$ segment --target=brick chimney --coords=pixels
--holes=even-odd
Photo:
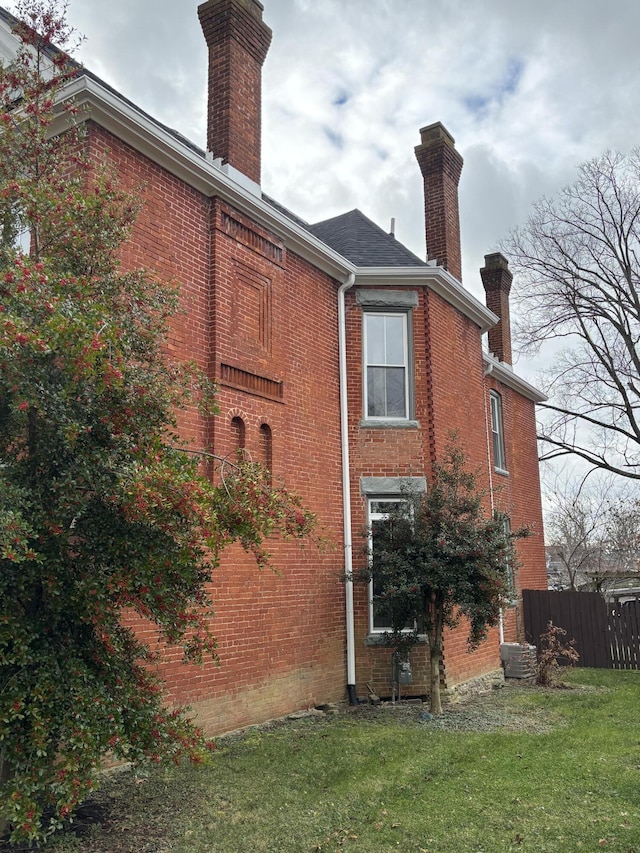
[[[513,276],[508,267],[508,261],[500,252],[485,255],[485,266],[479,270],[485,291],[487,307],[499,317],[499,322],[488,333],[488,344],[490,352],[501,361],[512,364],[509,297]]]
[[[262,68],[272,37],[271,29],[262,21],[263,5],[257,0],[208,0],[199,6],[198,15],[209,50],[208,115],[207,148],[216,158],[220,158],[256,183],[260,184],[261,170],[261,80]]]
[[[455,148],[455,141],[442,124],[438,122],[420,129],[421,144],[414,149],[424,180],[425,225],[426,231],[427,256],[429,260],[434,259],[459,280],[461,280],[461,260],[458,188],[463,162],[462,158]]]

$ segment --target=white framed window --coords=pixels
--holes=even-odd
[[[15,249],[19,250],[24,254],[29,255],[31,248],[31,231],[21,220],[18,211],[14,209],[12,212],[11,209],[0,223],[0,242],[7,246],[11,246]]]
[[[364,312],[363,317],[364,389],[364,413],[367,420],[384,420],[388,419],[405,420],[409,419],[409,366],[408,317],[406,312]]]
[[[31,232],[28,228],[23,228],[16,236],[14,240],[14,246],[26,255],[30,254],[31,248],[31,241],[32,237]]]
[[[496,392],[490,391],[491,421],[494,468],[503,472],[507,470],[505,452],[503,420],[502,401],[501,395]]]
[[[511,560],[507,556],[505,563],[507,574],[508,596],[510,602],[515,602],[516,598],[517,598],[515,584],[514,568]],[[511,526],[509,517],[503,515],[502,523],[505,536],[510,536],[511,532]]]
[[[406,503],[406,499],[399,497],[382,497],[368,499],[369,552],[372,559],[375,548],[376,529],[382,524],[388,523],[393,507],[401,503]],[[383,592],[382,583],[374,575],[369,584],[369,633],[379,633],[392,630],[393,626],[390,610],[385,604],[375,598]],[[406,625],[408,631],[412,626]]]

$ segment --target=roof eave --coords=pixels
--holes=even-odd
[[[511,366],[497,359],[489,353],[483,352],[483,368],[486,375],[490,375],[501,383],[536,403],[543,403],[549,398],[541,392],[541,391],[516,374]]]
[[[144,114],[92,77],[80,73],[64,90],[64,100],[72,100],[80,109],[76,118],[81,121],[93,121],[207,197],[218,196],[274,233],[283,241],[286,247],[332,277],[341,281],[357,270],[354,265],[264,201],[254,193],[225,173],[219,166],[203,157]]]
[[[424,286],[428,287],[477,325],[484,333],[498,322],[499,318],[471,294],[465,290],[457,279],[441,266],[427,264],[426,266],[396,267],[358,268],[356,275],[356,284],[367,286],[379,285],[400,286]]]

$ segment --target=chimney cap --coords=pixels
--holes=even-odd
[[[231,0],[229,5],[241,8],[251,16],[257,19],[262,23],[262,18],[264,10],[264,6],[260,0]],[[198,7],[197,12],[201,21],[211,12],[224,5],[224,0],[204,0]]]
[[[500,269],[509,270],[509,263],[506,257],[501,252],[495,252],[484,255],[485,265],[484,269],[490,270],[491,269]]]
[[[454,149],[455,149],[455,140],[442,123],[438,121],[420,129],[421,141],[421,145],[430,147],[438,144],[443,143]]]

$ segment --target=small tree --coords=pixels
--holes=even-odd
[[[536,684],[548,687],[558,685],[558,670],[561,665],[574,666],[579,660],[580,656],[575,647],[576,643],[574,639],[567,641],[565,639],[567,632],[559,626],[555,626],[552,621],[548,621],[545,633],[540,635],[538,646]]]
[[[106,752],[126,761],[177,759],[184,754],[199,761],[206,744],[185,711],[166,708],[161,685],[147,665],[153,653],[124,623],[129,612],[155,623],[160,640],[183,645],[186,658],[197,661],[214,654],[208,585],[221,550],[234,539],[265,562],[264,537],[277,528],[295,537],[308,534],[313,520],[293,495],[270,486],[261,468],[247,464],[226,467],[224,482],[204,478],[201,458],[178,448],[176,411],[198,403],[212,413],[206,382],[193,369],[168,362],[164,345],[167,326],[176,304],[176,292],[143,271],[122,272],[117,259],[135,216],[135,205],[106,170],[96,170],[84,156],[83,134],[73,126],[73,109],[66,111],[69,129],[53,138],[52,121],[61,115],[60,88],[76,70],[52,42],[64,47],[70,34],[54,2],[26,1],[19,10],[26,22],[16,30],[21,46],[15,62],[0,70],[0,526],[0,818],[11,827],[13,840],[36,840],[53,831],[93,786],[98,765]],[[19,235],[28,235],[29,249],[20,248]]]
[[[604,523],[607,502],[606,491],[589,489],[581,483],[575,485],[557,483],[547,491],[548,508],[545,517],[545,530],[552,558],[559,566],[559,582],[563,588],[574,590],[586,588],[588,575],[597,570],[602,560]]]
[[[357,580],[369,582],[374,576],[381,592],[375,597],[385,605],[391,615],[393,631],[391,638],[392,645],[408,623],[414,622],[427,635],[430,664],[430,698],[432,714],[441,714],[440,681],[444,626],[456,627],[464,616],[469,622],[468,648],[471,652],[485,639],[488,628],[497,624],[501,606],[510,593],[511,574],[516,564],[513,540],[528,533],[523,530],[510,532],[504,515],[496,513],[487,518],[483,508],[483,495],[477,488],[475,475],[466,469],[466,458],[460,449],[451,444],[442,463],[436,466],[426,494],[419,496],[407,491],[405,500],[392,506],[387,521],[376,526],[370,565],[357,575]]]

